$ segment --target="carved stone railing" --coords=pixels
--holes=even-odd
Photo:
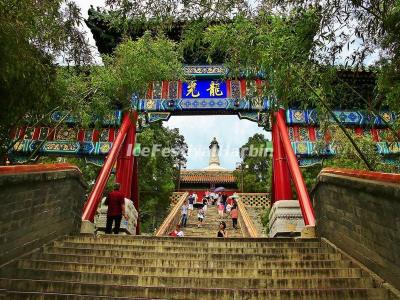
[[[185,192],[173,192],[170,197],[169,199],[170,204],[170,208],[174,207],[179,200],[180,200],[182,196]]]
[[[248,237],[255,238],[260,237],[260,236],[254,224],[243,203],[240,199],[237,199],[237,201],[239,213],[238,221],[243,233],[244,237]]]
[[[180,211],[180,209],[184,202],[187,198],[188,197],[188,193],[186,192],[182,194],[180,198],[176,204],[171,210],[169,214],[164,221],[157,231],[156,230],[155,236],[165,236],[175,228],[176,224],[178,224],[181,216]]]
[[[250,206],[251,207],[255,207],[270,208],[271,206],[271,194],[269,193],[237,193],[243,203],[246,207]]]

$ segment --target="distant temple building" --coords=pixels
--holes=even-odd
[[[236,180],[233,174],[233,170],[228,170],[220,166],[219,153],[219,146],[218,142],[214,136],[214,138],[209,145],[210,152],[209,165],[203,169],[197,170],[181,170],[180,177],[180,190],[183,191],[188,190],[192,191],[199,190],[207,190],[222,186],[228,191],[238,191]]]

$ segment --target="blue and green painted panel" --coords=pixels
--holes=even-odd
[[[343,125],[350,126],[372,126],[387,127],[386,123],[392,124],[398,119],[395,112],[384,111],[380,112],[380,116],[376,116],[371,113],[366,111],[362,111],[334,110],[333,112]],[[316,125],[319,123],[317,110],[313,109],[307,110],[292,109],[288,109],[286,112],[286,121],[288,125]],[[333,118],[331,116],[329,121],[334,122]]]

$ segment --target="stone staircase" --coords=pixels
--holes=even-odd
[[[232,226],[232,221],[230,215],[224,214],[224,218],[221,219],[218,214],[217,207],[214,205],[209,205],[206,214],[205,218],[202,223],[200,228],[198,226],[197,213],[196,207],[192,213],[192,216],[188,218],[187,226],[182,228],[183,232],[184,232],[186,237],[216,237],[217,233],[219,229],[219,225],[220,221],[225,221],[226,225],[227,225],[228,237],[243,237],[243,233],[240,227],[240,224],[238,224],[238,229],[234,229]]]
[[[388,291],[380,287],[372,277],[324,241],[319,239],[268,239],[230,238],[224,239],[197,237],[185,238],[105,235],[101,236],[85,235],[63,237],[27,256],[21,258],[2,270],[0,276],[0,293],[4,299],[80,299],[200,299],[204,300],[227,299],[360,299],[392,299]],[[189,234],[190,226],[185,230]]]

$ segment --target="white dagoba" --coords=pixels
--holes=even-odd
[[[202,170],[211,171],[224,171],[228,170],[220,166],[219,153],[219,145],[215,137],[214,137],[210,144],[209,148],[210,150],[210,154],[209,165],[205,168]]]

